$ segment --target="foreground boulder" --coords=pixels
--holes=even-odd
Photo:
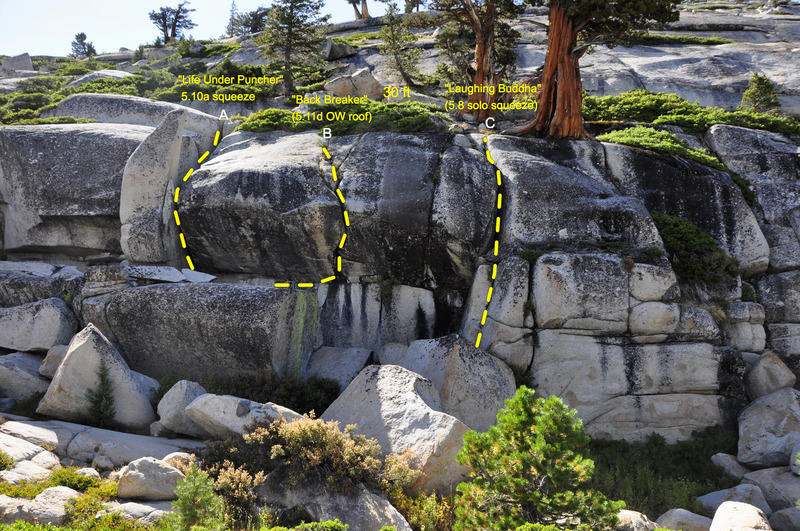
[[[467,426],[455,418],[442,412],[440,399],[433,383],[402,367],[390,366],[370,366],[364,369],[333,404],[322,414],[322,420],[339,422],[340,427],[356,423],[358,433],[377,440],[384,454],[394,453],[399,454],[409,449],[413,457],[413,466],[424,472],[412,487],[427,491],[448,492],[467,477],[469,468],[456,464],[455,456],[463,445],[463,436],[468,430]]]
[[[22,508],[21,519],[33,524],[60,526],[64,525],[66,521],[66,505],[71,499],[81,496],[79,492],[68,487],[62,486],[48,488],[35,497],[31,502],[25,504]]]
[[[157,407],[158,416],[160,421],[165,428],[175,433],[188,435],[203,438],[208,438],[210,434],[205,429],[190,418],[185,411],[186,407],[197,398],[207,393],[200,384],[186,380],[181,380],[166,392]]]
[[[717,491],[698,497],[697,500],[706,515],[713,516],[721,505],[726,502],[732,501],[744,503],[757,507],[767,516],[771,514],[772,510],[759,486],[746,483],[728,489]]]
[[[304,482],[293,484],[287,483],[284,471],[280,469],[269,474],[264,482],[256,489],[260,503],[282,509],[302,508],[316,521],[323,521],[337,519],[341,522],[348,525],[350,530],[377,530],[385,526],[394,526],[397,531],[410,531],[411,528],[403,517],[384,497],[373,492],[360,484],[350,486],[345,492],[332,492],[328,486]]]
[[[714,515],[709,531],[771,531],[771,528],[764,512],[754,506],[739,502],[727,501],[722,504]]]
[[[712,522],[711,518],[696,514],[684,509],[678,508],[671,509],[659,517],[656,522],[658,527],[671,530],[692,531],[708,531]]]
[[[235,435],[242,435],[246,433],[246,428],[255,423],[270,423],[282,417],[288,421],[299,419],[301,415],[287,408],[271,403],[262,404],[248,400],[228,395],[202,394],[185,407],[185,413],[189,418],[213,436],[222,439]]]
[[[762,491],[767,502],[772,511],[776,511],[797,506],[797,502],[800,501],[800,478],[790,471],[789,467],[774,467],[751,472],[745,475],[743,480],[744,484],[752,484],[758,487]]]
[[[181,376],[198,381],[216,377],[222,379],[232,378],[239,374],[265,370],[278,378],[300,375],[315,347],[318,305],[315,292],[228,284],[159,284],[117,291],[103,299],[92,319],[119,347],[135,370],[157,378],[172,373],[179,367]],[[90,307],[84,302],[84,312]]]
[[[757,399],[742,411],[739,421],[738,461],[744,465],[757,468],[762,467],[788,466],[790,456],[794,447],[800,442],[800,391],[789,388],[784,388]]]
[[[496,423],[497,412],[504,406],[505,400],[513,397],[516,390],[514,376],[511,370],[500,360],[475,348],[469,341],[455,334],[440,338],[413,342],[400,358],[395,359],[394,363],[416,373],[432,382],[440,396],[442,411],[457,418],[472,429],[481,432],[486,431]]]
[[[70,309],[63,300],[56,298],[51,298],[45,300],[5,309],[0,309],[0,347],[23,351],[48,351],[51,347],[61,344],[68,343],[77,329],[77,322]]]
[[[116,413],[112,421],[131,428],[144,428],[156,419],[147,395],[136,381],[127,364],[116,349],[94,325],[90,324],[76,335],[70,343],[68,351],[45,395],[37,409],[37,413],[51,416],[65,420],[80,421],[85,420],[91,407],[91,403],[87,395],[90,391],[97,391],[99,383],[98,371],[101,363],[105,363],[112,386]]]
[[[174,492],[180,480],[184,478],[184,474],[177,469],[157,459],[150,457],[143,457],[130,463],[120,471],[118,477],[117,496],[121,498],[152,500],[173,500],[178,498]]]

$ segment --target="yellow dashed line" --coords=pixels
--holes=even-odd
[[[497,180],[497,186],[501,186],[502,185],[502,181],[501,174],[500,170],[497,170],[496,174]]]
[[[178,187],[176,187],[174,197],[174,202],[178,204],[178,200],[180,188]]]
[[[492,273],[492,280],[494,280],[496,279],[497,269],[497,263],[493,264]]]
[[[312,283],[298,283],[298,287],[301,288],[313,287],[315,285]]]
[[[475,344],[475,348],[479,348],[480,346],[481,341],[482,337],[482,333],[480,331],[477,335],[477,339]]]
[[[336,192],[340,200],[343,204],[345,203],[345,199],[340,189],[337,188]]]
[[[349,227],[350,225],[348,211],[345,210],[343,213],[345,224],[345,225]]]
[[[497,209],[500,210],[502,207],[502,194],[500,193],[498,193],[497,205]]]
[[[331,156],[327,149],[324,147],[322,148],[324,155],[325,153],[326,158],[330,160],[331,158]]]
[[[338,256],[337,259],[337,272],[341,272],[342,268],[342,260],[341,256]]]
[[[274,283],[274,287],[279,288],[289,287],[292,285],[289,283],[285,283]]]
[[[177,226],[180,226],[180,220],[179,215],[177,210],[174,210],[174,217]]]
[[[347,234],[345,232],[342,236],[339,246],[340,249],[344,247],[347,238]]]
[[[335,280],[335,275],[328,277],[319,281],[322,283],[326,283]]]
[[[488,310],[484,310],[481,322],[481,326],[484,326],[488,315]]]
[[[190,177],[194,170],[193,168],[190,168],[187,173],[183,179],[184,182],[188,180],[189,176]]]
[[[487,160],[488,160],[490,164],[494,164],[494,161],[491,156],[489,151],[487,150],[486,149],[486,154]]]
[[[207,158],[210,153],[210,151],[206,151],[198,160],[198,164],[202,164],[203,161]]]
[[[335,166],[332,166],[331,169],[332,171],[333,181],[338,181],[338,179]]]
[[[496,232],[498,232],[499,234],[500,230],[501,218],[499,217],[497,217],[496,220]]]
[[[487,303],[492,301],[491,300],[493,291],[493,287],[490,286],[487,295]]]
[[[186,242],[183,233],[180,233],[180,239],[182,247],[183,248],[185,249],[186,247]]]
[[[193,270],[195,269],[192,261],[190,257],[187,254],[186,259],[190,269]]]
[[[499,250],[499,240],[495,240],[494,245],[494,256],[498,256]]]
[[[220,131],[217,131],[215,135],[215,137],[213,145],[216,146],[217,146],[219,141],[220,135]]]

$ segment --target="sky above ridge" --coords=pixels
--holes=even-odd
[[[135,49],[141,44],[152,43],[160,33],[148,18],[148,13],[162,6],[177,6],[180,0],[0,0],[0,18],[3,28],[0,32],[0,55],[16,55],[27,52],[33,55],[45,55],[66,56],[71,50],[70,44],[76,34],[82,32],[87,34],[88,41],[92,42],[99,53],[117,52],[121,47]],[[223,34],[229,19],[231,6],[230,0],[192,0],[189,6],[197,10],[190,17],[198,26],[186,33],[197,39],[218,38]],[[355,19],[353,8],[344,0],[326,0],[323,12],[331,15],[331,22],[344,22]],[[262,5],[270,5],[272,0],[235,0],[238,10],[244,12],[251,11]],[[385,4],[374,0],[367,0],[371,16],[385,14]]]

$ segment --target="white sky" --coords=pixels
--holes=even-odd
[[[160,33],[149,19],[148,13],[162,6],[177,6],[181,0],[0,0],[0,55],[16,55],[27,52],[33,55],[47,55],[66,56],[71,50],[70,44],[76,33],[85,32],[99,53],[117,52],[121,47],[135,49],[141,44],[152,43]],[[189,7],[197,10],[190,17],[198,25],[187,33],[198,39],[217,38],[223,34],[229,18],[231,5],[230,0],[192,0]],[[331,22],[342,22],[354,19],[354,10],[345,0],[326,0],[323,12],[331,15]],[[251,11],[260,6],[271,4],[271,0],[237,0],[236,5],[240,12]],[[385,13],[385,4],[375,0],[368,0],[370,15],[375,16]]]

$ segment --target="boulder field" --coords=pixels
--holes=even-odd
[[[676,511],[661,517],[672,525],[707,527],[713,513],[789,522],[800,487],[793,458],[799,452],[800,396],[795,388],[800,368],[800,206],[800,152],[794,138],[719,124],[695,139],[752,182],[758,203],[750,207],[728,174],[674,156],[594,141],[556,141],[446,132],[413,135],[381,132],[324,139],[315,133],[229,133],[213,116],[131,97],[81,96],[62,101],[76,117],[91,108],[103,123],[4,127],[0,132],[0,244],[0,394],[15,402],[43,394],[37,410],[55,421],[6,421],[0,432],[27,442],[37,438],[55,447],[53,460],[21,453],[14,478],[46,473],[49,461],[69,458],[107,471],[122,464],[132,514],[150,517],[162,507],[138,502],[163,500],[182,472],[160,459],[178,448],[201,443],[118,434],[81,425],[99,365],[105,364],[116,394],[116,422],[129,428],[199,439],[242,433],[248,424],[298,416],[280,405],[209,393],[197,382],[262,372],[275,379],[329,377],[340,383],[341,395],[321,416],[379,440],[384,452],[414,451],[417,466],[427,472],[414,487],[447,491],[469,474],[453,460],[468,429],[486,430],[518,384],[525,383],[542,396],[558,395],[577,411],[592,437],[639,441],[656,432],[671,442],[687,439],[693,431],[719,424],[740,429],[739,454],[717,459],[744,483],[733,490],[709,494],[706,516]],[[740,265],[741,276],[721,287],[704,290],[683,285],[676,276],[650,212],[655,210],[687,219],[710,234]],[[284,504],[313,496],[307,491],[279,492],[267,483],[258,496]],[[157,404],[152,401],[158,377],[182,378]],[[351,502],[339,498],[317,502],[326,518]],[[392,513],[384,500],[365,490],[362,502]]]

